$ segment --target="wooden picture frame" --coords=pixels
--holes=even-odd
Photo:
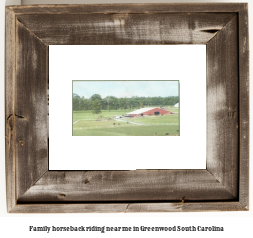
[[[141,4],[95,5],[60,5],[14,6],[6,7],[6,107],[5,111],[6,133],[6,170],[7,192],[7,211],[14,213],[33,213],[62,212],[66,213],[81,212],[154,212],[219,211],[247,211],[249,202],[249,55],[248,28],[248,5],[243,3],[202,3],[200,4]],[[49,45],[57,44],[75,45],[106,44],[207,44],[207,166],[205,170],[147,170],[125,171],[48,171],[48,164],[48,67]],[[188,155],[190,159],[195,155]]]

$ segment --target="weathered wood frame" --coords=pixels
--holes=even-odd
[[[248,210],[249,158],[249,57],[248,34],[248,15],[247,4],[220,3],[210,4],[148,4],[118,5],[61,5],[19,6],[6,7],[6,169],[7,191],[7,210],[14,213],[77,212],[153,212],[176,211],[207,211]],[[206,44],[207,48],[207,165],[206,170],[148,170],[126,171],[48,171],[48,102],[47,98],[48,78],[48,49],[50,44]]]

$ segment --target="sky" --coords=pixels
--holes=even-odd
[[[97,81],[93,80],[91,81],[73,81],[73,92],[79,95],[80,97],[89,98],[94,94],[99,94],[103,99],[107,96],[114,96],[118,98],[123,97],[141,96],[148,97],[152,97],[159,96],[163,97],[174,96],[179,96],[179,81],[120,81]]]

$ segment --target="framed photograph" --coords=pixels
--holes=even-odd
[[[128,212],[243,211],[249,210],[249,55],[248,28],[248,5],[243,3],[217,3],[183,4],[138,4],[14,6],[6,7],[6,107],[5,111],[6,129],[6,157],[7,211],[14,213],[43,213]]]
[[[49,86],[50,90],[49,123],[50,132],[49,149],[49,170],[125,170],[148,169],[206,169],[206,62],[206,45],[49,45]],[[68,148],[62,150],[62,144],[59,138],[64,138],[64,143],[68,144]],[[194,159],[188,160],[186,153],[194,155]],[[94,157],[99,158],[87,161],[87,157]],[[200,122],[196,124],[196,116]],[[180,149],[184,143],[184,150]],[[185,70],[181,70],[182,64]],[[200,142],[196,143],[200,138],[202,138]]]

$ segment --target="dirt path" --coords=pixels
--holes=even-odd
[[[131,124],[142,125],[146,125],[144,124],[135,122],[127,121],[120,119],[115,119],[115,120],[124,122],[128,123],[127,122]]]

